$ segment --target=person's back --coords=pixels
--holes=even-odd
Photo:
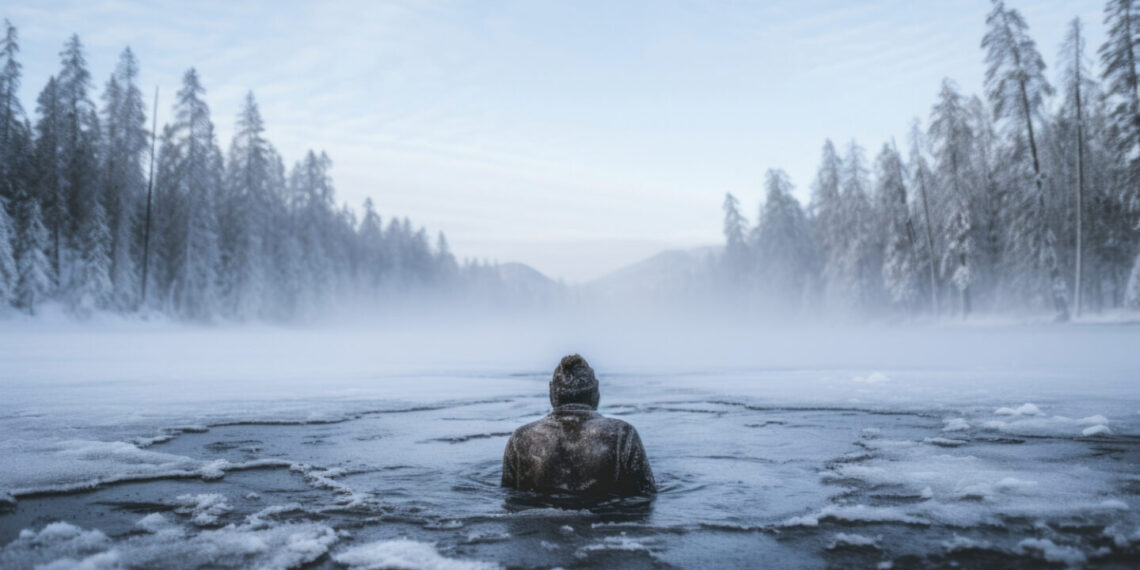
[[[645,495],[655,493],[655,484],[650,466],[636,429],[624,421],[603,417],[595,411],[599,397],[596,378],[586,361],[577,354],[562,359],[550,384],[550,398],[554,410],[547,417],[518,428],[508,441],[503,460],[502,486],[546,493],[565,493],[588,496],[622,496]]]

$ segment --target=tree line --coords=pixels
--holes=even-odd
[[[904,150],[890,140],[869,160],[863,147],[853,140],[841,150],[826,141],[806,209],[794,198],[789,177],[781,170],[769,170],[764,181],[765,195],[755,225],[750,228],[735,197],[727,194],[723,207],[726,248],[718,269],[722,280],[759,309],[795,313],[820,308],[857,315],[892,311],[901,314],[967,315],[974,311],[1019,310],[1051,313],[1060,321],[1082,313],[1140,304],[1140,0],[1110,0],[1103,11],[1108,37],[1096,53],[1100,66],[1094,66],[1079,18],[1072,20],[1058,52],[1059,72],[1052,83],[1023,15],[1002,0],[993,0],[981,44],[986,66],[983,96],[964,94],[951,79],[944,80],[926,121],[915,119]]]
[[[35,103],[34,121],[17,96],[22,74],[17,29],[6,19],[0,45],[0,305],[32,313],[45,302],[61,302],[71,313],[84,316],[94,311],[159,311],[181,319],[290,319],[314,314],[339,301],[395,298],[407,293],[454,288],[467,277],[486,285],[488,268],[477,263],[458,265],[442,232],[432,244],[426,231],[404,218],[381,219],[371,199],[364,201],[362,214],[336,202],[329,156],[312,150],[289,168],[269,140],[252,92],[245,97],[228,150],[224,153],[219,145],[201,79],[193,68],[186,71],[174,100],[172,122],[151,133],[143,95],[138,86],[138,62],[130,47],[124,50],[96,105],[84,47],[74,34],[62,48],[59,71],[46,82]]]

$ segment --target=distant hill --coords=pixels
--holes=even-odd
[[[507,287],[518,291],[547,292],[561,290],[563,285],[553,280],[534,268],[523,263],[509,262],[497,265],[499,277]]]
[[[657,300],[687,293],[709,276],[708,266],[714,262],[723,248],[719,246],[707,246],[685,250],[667,250],[617,270],[583,285],[583,291],[587,296],[607,300],[649,300],[653,298]]]

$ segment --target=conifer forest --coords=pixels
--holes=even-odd
[[[928,116],[916,118],[905,137],[872,143],[824,141],[808,203],[797,201],[789,175],[774,167],[763,179],[764,199],[758,208],[724,196],[724,246],[683,289],[691,296],[725,299],[736,309],[762,314],[964,318],[974,313],[1028,312],[1061,320],[1140,304],[1140,6],[1129,0],[1110,0],[1104,8],[1106,41],[1088,46],[1082,20],[1070,21],[1053,69],[1048,69],[1022,12],[1000,0],[993,3],[979,47],[986,66],[983,93],[964,93],[950,77],[933,96]],[[158,311],[180,319],[287,320],[318,314],[332,305],[391,302],[409,296],[501,291],[506,287],[489,264],[457,262],[442,231],[434,238],[405,218],[381,216],[382,206],[368,199],[358,208],[336,202],[331,157],[316,149],[288,164],[269,140],[252,90],[235,120],[234,136],[225,149],[217,139],[203,78],[190,67],[172,99],[173,122],[151,127],[151,96],[138,84],[139,58],[127,47],[110,77],[100,81],[90,75],[80,37],[66,39],[59,54],[59,68],[32,103],[16,96],[22,80],[18,28],[5,20],[0,59],[0,304],[31,314],[45,301],[59,301],[72,313]],[[547,300],[571,303],[584,297],[560,286]]]

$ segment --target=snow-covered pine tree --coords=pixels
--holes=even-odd
[[[821,151],[820,165],[813,183],[809,212],[814,240],[820,252],[823,266],[822,272],[826,287],[826,297],[829,303],[836,303],[838,297],[842,297],[843,261],[845,242],[843,231],[843,214],[844,210],[840,194],[840,188],[843,164],[831,140],[826,140]]]
[[[183,75],[183,85],[177,95],[174,129],[179,162],[176,167],[178,171],[177,190],[184,205],[183,217],[179,220],[184,226],[183,249],[173,293],[174,308],[180,316],[195,320],[208,320],[216,315],[218,302],[218,275],[219,259],[217,210],[215,202],[221,183],[222,161],[208,107],[202,97],[205,91],[200,82],[196,70],[192,68]]]
[[[921,236],[923,247],[916,250],[916,257],[920,266],[924,267],[928,278],[924,284],[931,299],[930,310],[935,316],[940,312],[939,301],[939,291],[940,283],[936,267],[939,249],[935,241],[934,223],[931,210],[931,193],[935,181],[924,152],[925,140],[917,119],[914,119],[909,135],[910,150],[909,167],[911,176],[910,185],[918,192],[913,209],[917,211],[911,216],[915,221],[916,230]]]
[[[1113,149],[1125,168],[1121,188],[1126,203],[1134,215],[1140,213],[1140,109],[1140,0],[1108,0],[1105,6],[1104,17],[1106,32],[1105,42],[1098,51],[1101,59],[1105,90],[1111,101],[1110,110],[1110,133]]]
[[[946,227],[947,247],[942,262],[943,273],[949,276],[949,281],[959,293],[959,311],[964,319],[971,313],[970,286],[974,279],[972,270],[973,230],[969,207],[961,197],[953,197],[951,203],[952,211]]]
[[[138,290],[138,269],[141,264],[142,245],[137,220],[145,205],[146,182],[143,169],[149,148],[149,141],[142,95],[137,85],[138,65],[133,53],[128,46],[122,53],[115,71],[107,84],[104,94],[103,164],[104,180],[104,201],[110,233],[110,276],[113,292],[113,305],[121,311],[135,307]]]
[[[1122,302],[1134,256],[1134,219],[1125,204],[1126,195],[1121,190],[1126,184],[1128,173],[1116,152],[1116,146],[1112,138],[1111,104],[1105,96],[1089,97],[1088,109],[1085,159],[1087,163],[1085,188],[1086,238],[1085,256],[1088,260],[1084,275],[1087,286],[1085,295],[1086,305],[1094,310],[1119,307]]]
[[[149,265],[147,288],[149,292],[146,301],[153,308],[174,314],[173,295],[174,285],[177,281],[185,248],[183,244],[185,237],[185,213],[184,199],[180,194],[181,180],[183,173],[180,166],[181,158],[174,125],[166,124],[159,136],[154,178]]]
[[[869,196],[870,184],[864,149],[852,139],[842,162],[840,199],[841,207],[838,225],[840,240],[838,249],[840,274],[838,282],[833,285],[841,289],[841,299],[846,308],[866,312],[877,309],[883,297],[882,272],[884,236],[881,223]]]
[[[15,301],[18,276],[15,260],[14,249],[15,228],[11,218],[8,213],[8,200],[0,197],[0,309],[5,308]]]
[[[1072,244],[1074,275],[1074,290],[1073,309],[1076,316],[1080,316],[1083,308],[1086,200],[1086,151],[1088,137],[1087,120],[1090,114],[1090,102],[1099,95],[1085,52],[1085,40],[1082,23],[1079,18],[1074,18],[1070,23],[1059,53],[1061,64],[1060,82],[1063,98],[1055,123],[1060,139],[1057,145],[1064,156],[1061,162],[1068,174],[1063,182],[1072,189],[1069,200],[1061,200],[1062,205],[1072,204],[1061,209],[1073,230]]]
[[[454,256],[451,251],[448,241],[444,233],[441,230],[437,235],[435,254],[436,269],[437,275],[437,285],[441,286],[446,289],[454,287],[456,278],[458,274],[458,264]]]
[[[17,29],[5,18],[4,23],[4,34],[0,41],[0,119],[0,199],[14,200],[19,192],[18,185],[23,182],[17,162],[23,152],[19,132],[22,127],[23,109],[17,95],[21,80],[21,64],[16,60],[19,50]]]
[[[261,304],[266,300],[269,256],[265,245],[269,231],[273,209],[271,202],[276,198],[272,174],[274,151],[263,135],[264,125],[252,92],[248,92],[238,117],[235,133],[229,151],[224,189],[224,206],[220,214],[222,264],[222,292],[228,313],[240,319],[250,319],[263,313]]]
[[[965,100],[958,92],[952,81],[944,79],[938,101],[932,110],[929,134],[932,143],[938,192],[935,195],[935,210],[942,213],[942,219],[936,218],[936,230],[944,234],[947,245],[941,260],[942,271],[959,292],[959,312],[964,315],[969,314],[970,294],[966,288],[973,282],[975,272],[973,256],[974,229],[972,225],[975,198],[977,194],[978,176],[973,160],[975,154],[972,149],[975,138],[970,123]]]
[[[63,125],[63,111],[59,95],[58,82],[55,77],[51,77],[37,98],[37,115],[35,146],[33,162],[38,197],[43,205],[44,221],[49,233],[50,247],[49,254],[52,267],[53,289],[59,289],[62,279],[65,233],[71,219],[64,182]]]
[[[810,230],[803,210],[792,194],[793,186],[786,171],[769,169],[765,176],[765,199],[760,209],[753,239],[756,262],[757,280],[772,310],[780,313],[793,314],[801,310],[812,279],[815,257]]]
[[[108,307],[112,293],[112,285],[110,275],[110,254],[108,247],[111,241],[110,232],[101,201],[96,198],[88,201],[80,232],[77,255],[70,279],[67,295],[70,310],[82,317],[89,316],[94,310]]]
[[[1140,255],[1137,255],[1128,279],[1124,295],[1124,305],[1134,309],[1140,309]]]
[[[971,162],[974,169],[974,193],[971,203],[971,224],[973,228],[974,245],[972,263],[976,269],[972,286],[974,291],[991,293],[997,290],[997,285],[1002,277],[998,261],[1001,257],[1004,245],[1005,234],[1001,217],[1007,195],[1001,182],[999,163],[996,152],[999,147],[998,138],[994,125],[992,112],[980,97],[974,95],[968,98],[966,106],[970,128],[973,135]]]
[[[884,145],[875,162],[875,194],[879,211],[885,225],[885,248],[883,256],[883,282],[892,304],[907,311],[913,310],[919,302],[921,291],[919,281],[922,274],[916,255],[917,244],[913,225],[910,219],[907,191],[900,155],[889,145]]]
[[[372,297],[378,294],[384,274],[384,251],[382,219],[375,209],[374,204],[371,198],[366,198],[363,204],[363,217],[358,232],[358,238],[361,250],[362,274],[364,289],[367,295]]]
[[[17,275],[15,295],[15,305],[34,315],[37,305],[46,297],[52,286],[51,265],[46,254],[49,247],[49,233],[43,225],[39,202],[35,197],[27,193],[17,197],[15,212],[15,231],[14,252]]]
[[[91,302],[93,307],[106,308],[110,300],[110,288],[104,288],[100,278],[96,277],[99,283],[86,283],[87,276],[102,276],[109,270],[110,232],[106,225],[107,221],[100,204],[101,194],[99,184],[99,122],[95,106],[89,95],[91,80],[82,43],[77,35],[72,35],[61,53],[61,70],[57,80],[59,101],[62,111],[60,140],[63,165],[62,181],[69,214],[64,243],[72,259],[62,267],[61,281],[66,287],[65,296],[71,308],[81,311],[87,310],[83,303]],[[89,239],[104,239],[104,243],[90,244]]]
[[[1003,0],[993,0],[993,9],[986,19],[988,29],[982,41],[987,67],[985,82],[987,95],[993,105],[995,117],[1004,120],[1011,145],[1011,159],[1028,172],[1023,175],[1014,170],[1010,181],[1024,187],[1011,226],[1012,261],[1020,264],[1028,274],[1029,295],[1038,297],[1051,305],[1059,320],[1068,319],[1068,308],[1056,252],[1047,250],[1055,240],[1047,215],[1042,155],[1034,125],[1039,120],[1044,98],[1054,91],[1044,76],[1045,64],[1028,32],[1028,25],[1017,10],[1006,7]]]
[[[724,212],[723,232],[725,239],[725,250],[723,258],[723,270],[726,277],[732,285],[741,285],[750,271],[748,245],[746,235],[748,222],[740,211],[740,204],[737,198],[730,193],[726,193],[722,208]]]

